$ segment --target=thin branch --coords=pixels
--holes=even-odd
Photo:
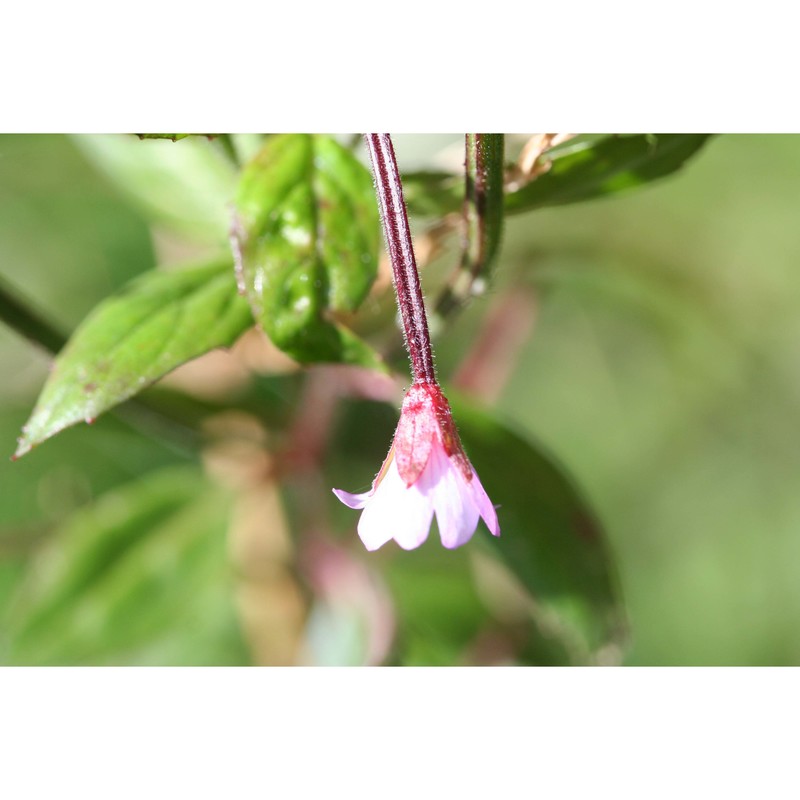
[[[466,134],[466,180],[463,213],[464,234],[460,262],[449,278],[438,298],[435,307],[436,314],[442,321],[464,306],[470,297],[480,293],[483,279],[488,275],[498,252],[503,228],[504,138],[503,134]]]
[[[66,336],[28,307],[24,301],[13,293],[0,279],[0,319],[12,329],[48,353],[55,353],[61,350],[67,340]]]

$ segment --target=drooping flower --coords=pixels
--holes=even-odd
[[[373,483],[371,490],[362,494],[353,494],[337,489],[332,490],[344,504],[355,509],[363,509],[358,526],[359,535],[368,550],[376,550],[392,538],[406,551],[420,546],[427,538],[435,513],[442,543],[447,548],[456,548],[470,540],[481,516],[493,535],[500,535],[496,511],[464,451],[452,418],[448,402],[437,384],[414,383],[404,398],[400,418],[389,453]]]
[[[393,280],[414,382],[404,398],[401,415],[389,453],[369,492],[356,494],[333,489],[338,498],[350,508],[363,509],[357,531],[368,550],[376,550],[392,538],[404,549],[414,549],[426,540],[435,513],[443,546],[454,549],[470,540],[481,516],[494,536],[500,534],[496,512],[462,447],[447,401],[438,385],[424,303],[397,163],[390,136],[386,134],[364,134],[372,165],[380,214],[392,267]]]

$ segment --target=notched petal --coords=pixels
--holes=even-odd
[[[358,532],[367,549],[374,550],[393,537],[403,549],[413,549],[424,542],[428,534],[433,512],[431,500],[415,487],[408,488],[399,475],[396,464],[392,462],[374,494],[366,505],[359,521]]]
[[[418,504],[411,514],[407,517],[403,524],[399,526],[393,538],[404,550],[413,550],[426,542],[431,529],[431,522],[433,522],[433,507],[429,502]],[[405,491],[413,492],[414,488]]]

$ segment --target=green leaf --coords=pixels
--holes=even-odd
[[[99,435],[84,437],[85,431],[74,428],[53,439],[38,457],[16,461],[0,458],[0,483],[4,500],[0,505],[0,551],[4,533],[10,533],[22,544],[38,545],[37,534],[44,535],[66,515],[96,496],[149,471],[184,459],[168,442],[144,436],[127,424],[109,415]],[[0,441],[13,442],[30,409],[0,408]]]
[[[508,214],[522,213],[539,208],[577,202],[610,195],[623,190],[637,187],[670,174],[679,169],[705,145],[712,135],[706,134],[637,134],[605,136],[573,141],[555,148],[543,157],[551,162],[550,170],[505,196],[505,209]],[[435,172],[416,172],[404,176],[405,196],[411,213],[423,216],[438,216],[459,211],[464,201],[463,180],[451,173]]]
[[[328,136],[286,134],[268,139],[257,156],[244,168],[236,198],[232,239],[241,289],[245,290],[257,321],[277,346],[301,363],[342,362],[382,369],[379,358],[366,344],[331,315],[355,311],[366,296],[376,275],[379,243],[379,217],[370,173],[350,152]]]
[[[194,240],[218,245],[226,241],[229,227],[228,204],[232,198],[237,174],[234,166],[217,145],[203,137],[192,136],[176,146],[172,141],[151,139],[140,141],[133,135],[80,135],[72,137],[72,141],[97,169],[102,172],[152,220]]]
[[[609,136],[588,144],[585,148],[567,148],[552,154],[550,170],[519,189],[506,195],[506,210],[510,213],[518,213],[546,206],[560,205],[609,195],[623,190],[637,187],[675,172],[704,146],[711,136],[707,134],[638,134],[632,135]]]
[[[458,211],[462,206],[464,199],[464,176],[444,171],[421,170],[406,173],[402,175],[404,198],[410,213],[426,217],[435,217]]]
[[[87,592],[133,548],[160,524],[198,494],[198,482],[196,472],[178,468],[161,470],[148,478],[128,484],[125,489],[109,492],[105,499],[75,514],[55,535],[59,538],[56,556],[50,555],[46,579],[32,591],[34,597],[20,630],[24,637],[47,626],[79,597]]]
[[[540,616],[544,624],[568,643],[576,661],[588,660],[604,645],[621,646],[624,630],[624,616],[611,557],[603,532],[592,510],[560,466],[535,445],[489,414],[462,401],[453,403],[454,414],[467,452],[488,494],[497,505],[502,535],[498,537],[485,536],[484,543],[495,551],[535,599]]]
[[[159,471],[107,494],[85,510],[79,511],[55,533],[52,549],[31,566],[27,588],[15,598],[9,616],[3,661],[14,664],[217,664],[246,663],[248,659],[233,605],[234,578],[227,556],[226,532],[231,500],[190,467]]]
[[[58,357],[20,440],[15,457],[22,456],[34,446],[67,427],[81,421],[92,422],[99,414],[129,398],[181,364],[215,348],[229,346],[253,323],[246,302],[237,295],[230,261],[201,267],[169,272],[150,272],[133,281],[125,291],[102,302],[78,328]]]

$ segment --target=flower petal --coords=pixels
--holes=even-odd
[[[500,534],[499,524],[495,507],[485,491],[473,467],[470,485],[472,497],[483,519],[492,535],[499,536]]]
[[[364,507],[372,494],[372,490],[359,494],[352,494],[342,490],[333,488],[332,491],[341,502],[347,506],[354,509],[360,509]]]
[[[425,541],[429,532],[433,511],[432,500],[419,490],[416,485],[408,489],[400,477],[396,463],[392,462],[365,507],[358,524],[358,533],[368,550],[376,550],[393,537],[403,549],[414,549]]]
[[[456,463],[447,456],[442,447],[437,443],[433,448],[426,477],[435,483],[432,489],[433,501],[441,539],[443,546],[450,549],[463,545],[472,538],[478,523],[479,512],[472,496],[471,488],[467,483]]]

